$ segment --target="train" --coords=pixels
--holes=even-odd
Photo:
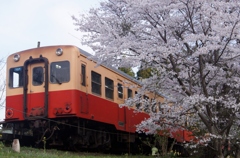
[[[129,150],[137,150],[138,146],[135,145],[140,142],[140,137],[145,137],[136,132],[136,125],[140,123],[143,119],[149,118],[149,114],[145,111],[135,113],[136,105],[132,107],[119,106],[127,99],[135,96],[142,84],[140,81],[111,66],[99,64],[92,57],[93,55],[75,46],[66,45],[51,46],[39,47],[22,51],[12,54],[7,58],[6,71],[6,101],[5,118],[2,123],[2,137],[3,141],[10,141],[16,138],[20,140],[20,144],[28,143],[35,144],[42,144],[44,140],[50,146],[63,146],[76,149],[81,149],[120,150],[124,149]],[[181,132],[178,142],[188,141],[188,136]],[[163,101],[164,97],[159,95],[158,99],[159,103]]]

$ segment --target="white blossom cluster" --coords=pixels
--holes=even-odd
[[[138,127],[137,132],[147,131],[147,133],[154,133],[158,130],[170,129],[175,130],[180,128],[193,131],[195,135],[205,139],[205,134],[210,133],[208,140],[212,140],[214,149],[219,150],[222,145],[228,140],[236,143],[239,136],[239,129],[240,123],[239,119],[240,95],[239,96],[240,80],[240,1],[234,0],[133,0],[109,0],[101,3],[101,7],[90,10],[88,16],[73,17],[77,29],[86,33],[86,35],[83,39],[83,43],[91,46],[98,56],[100,63],[106,63],[116,66],[122,66],[126,65],[137,66],[141,65],[144,68],[152,68],[153,72],[152,77],[145,81],[142,88],[136,97],[131,100],[126,100],[126,106],[131,106],[141,101],[140,111],[146,109],[146,106],[155,106],[157,102],[147,102],[139,98],[147,91],[164,96],[165,100],[155,113],[150,111],[150,118],[143,121]]]

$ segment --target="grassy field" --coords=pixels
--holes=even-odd
[[[50,149],[52,150],[46,150],[33,148],[27,147],[21,147],[21,149],[20,153],[18,153],[12,150],[11,147],[6,147],[2,145],[0,145],[0,158],[148,158],[153,156],[144,156],[140,155],[136,156],[120,155],[114,155],[97,153],[79,152],[62,151],[56,150]]]
[[[1,144],[1,141],[0,144],[0,158],[182,158],[182,157],[170,155],[166,156],[156,156],[132,155],[118,155],[108,154],[88,152],[78,152],[62,151],[53,149],[49,150],[40,149],[28,147],[21,147],[21,149],[20,153],[13,151],[11,147],[6,147]],[[192,157],[187,157],[190,158],[200,158],[197,156],[190,156]]]

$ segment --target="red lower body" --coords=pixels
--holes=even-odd
[[[100,122],[114,125],[118,131],[119,130],[134,133],[135,133],[136,129],[136,125],[140,123],[144,119],[150,117],[145,113],[134,113],[133,109],[125,107],[120,108],[118,104],[110,100],[104,99],[94,95],[85,93],[77,90],[67,90],[65,91],[53,91],[49,92],[48,101],[47,118],[54,118],[74,116],[76,117],[83,118]],[[25,112],[27,117],[31,118],[44,116],[44,93],[35,93],[33,94],[28,94],[27,99],[27,109],[24,110],[23,101],[23,95],[9,96],[6,97],[6,121],[15,120],[24,121],[24,114]]]
[[[47,113],[47,118],[52,119],[56,118],[71,117],[76,117],[108,124],[114,125],[117,130],[133,133],[137,132],[136,131],[136,125],[140,123],[143,119],[149,118],[149,115],[145,113],[135,113],[133,109],[125,107],[120,108],[118,104],[110,100],[104,99],[94,95],[85,93],[77,90],[66,90],[64,91],[53,91],[49,92],[48,98]],[[36,93],[34,94],[28,94],[27,99],[27,109],[24,110],[23,101],[23,95],[9,96],[6,97],[6,121],[21,121],[25,120],[24,113],[27,118],[35,119],[33,117],[38,117],[44,116],[46,111],[44,108],[44,93]],[[191,132],[183,131],[178,131],[172,134],[176,138],[178,142],[190,141],[192,137]]]

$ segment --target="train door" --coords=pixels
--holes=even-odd
[[[87,64],[85,62],[81,62],[81,68],[80,81],[81,79],[80,83],[81,81],[80,86],[81,90],[80,97],[80,107],[81,113],[83,113],[87,114],[88,112],[88,98],[87,83],[87,77],[86,72]]]
[[[24,65],[24,85],[23,83],[24,89],[24,117],[27,118],[45,117],[47,116],[48,106],[48,61],[46,58],[40,57],[41,58],[27,60]]]
[[[118,108],[118,123],[119,127],[125,130],[126,128],[126,107],[122,106],[124,107]],[[120,100],[122,104],[124,102],[123,85],[121,80],[118,81],[120,81],[117,85],[117,95],[119,102]]]

